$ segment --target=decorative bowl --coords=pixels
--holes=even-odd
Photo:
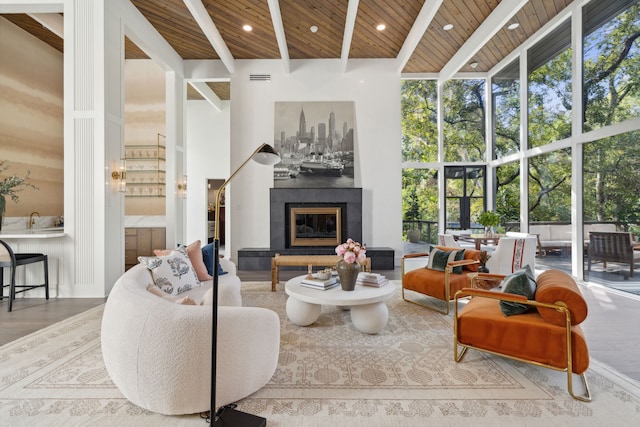
[[[319,279],[322,280],[328,280],[331,276],[331,270],[329,269],[325,269],[327,270],[322,270],[317,272],[315,276]]]

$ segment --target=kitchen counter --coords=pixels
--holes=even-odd
[[[51,228],[20,229],[4,229],[0,231],[0,239],[42,239],[62,237],[66,235],[64,232],[64,228],[60,227],[53,227]]]
[[[136,216],[126,215],[125,218],[125,228],[145,228],[166,227],[166,216]]]
[[[4,227],[0,232],[0,239],[6,242],[15,253],[42,253],[48,255],[48,267],[50,297],[63,297],[77,296],[78,291],[73,288],[72,270],[68,262],[65,263],[65,258],[73,256],[73,246],[71,240],[65,232],[64,227],[38,227],[31,229],[20,227]],[[22,283],[43,283],[44,278],[42,272],[42,268],[37,266],[26,266],[19,271]],[[40,288],[28,292],[28,298],[44,298],[44,289]],[[9,269],[4,269],[5,279],[4,283],[8,283]]]

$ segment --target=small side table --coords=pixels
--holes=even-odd
[[[496,288],[500,288],[505,275],[486,273],[476,273],[471,276],[471,287],[475,289],[488,290],[499,290]]]

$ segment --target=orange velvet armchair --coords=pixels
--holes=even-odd
[[[477,272],[480,256],[480,251],[473,249],[464,249],[464,260],[449,262],[444,271],[439,271],[425,268],[428,261],[428,254],[406,254],[402,260],[402,296],[405,301],[417,304],[448,315],[450,303],[457,291],[470,286],[470,273]],[[419,293],[445,302],[445,307],[441,310],[436,307],[421,303],[413,299],[408,299],[407,290]],[[460,248],[438,246],[435,248],[445,251],[460,251]],[[456,267],[462,267],[462,274],[457,274],[452,271]]]
[[[587,305],[572,277],[562,271],[548,270],[538,275],[534,300],[524,296],[492,290],[478,289],[491,280],[500,280],[506,276],[499,275],[479,273],[472,278],[472,287],[457,292],[454,298],[454,360],[460,362],[468,348],[474,349],[552,369],[567,372],[568,391],[573,398],[583,401],[591,401],[591,396],[585,375],[589,365],[589,355],[586,341],[579,324],[587,317]],[[500,301],[521,304],[530,307],[525,313],[507,316],[501,311]],[[576,395],[573,390],[573,374],[579,375],[584,385],[584,395]],[[462,309],[458,308],[459,299],[472,297]]]

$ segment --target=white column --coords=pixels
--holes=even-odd
[[[583,47],[582,38],[582,5],[574,5],[574,11],[571,16],[572,24],[571,30],[572,36],[572,89],[572,109],[571,180],[572,189],[571,196],[572,211],[571,215],[572,247],[572,274],[580,280],[584,279],[584,238],[583,215],[583,144],[578,144],[582,131],[583,106],[582,101],[582,51]]]
[[[493,160],[493,134],[494,134],[493,130],[495,125],[493,122],[493,102],[491,82],[491,78],[487,77],[485,79],[485,127],[486,131],[485,138],[485,157],[484,161],[485,165],[485,199],[487,203],[487,210],[491,210],[496,211],[495,174],[496,170]]]
[[[443,233],[447,226],[445,214],[446,208],[445,176],[443,163],[445,158],[444,149],[444,112],[443,91],[443,87],[446,82],[442,82],[438,78],[437,83],[437,125],[438,139],[437,143],[438,149],[438,206],[439,210],[438,217],[438,230]]]
[[[174,71],[166,71],[166,122],[167,142],[166,179],[167,184],[166,195],[166,223],[167,247],[174,247],[176,243],[191,244],[185,240],[186,235],[185,216],[186,201],[177,195],[177,185],[183,175],[189,175],[186,169],[186,159],[184,146],[186,87],[184,78]],[[187,198],[191,193],[192,197],[197,197],[189,189],[189,183],[187,180]]]
[[[104,182],[106,175],[104,145],[105,126],[104,115],[104,74],[102,70],[104,45],[103,1],[88,2],[73,0],[65,3],[64,18],[65,35],[64,56],[65,190],[65,230],[72,238],[73,244],[68,247],[71,272],[72,293],[99,296],[101,292],[98,282],[104,282],[104,250],[97,245],[95,241],[104,241]]]
[[[519,164],[520,178],[520,223],[522,232],[528,232],[529,228],[529,211],[528,190],[529,186],[528,175],[528,168],[529,162],[528,157],[524,157],[524,153],[528,150],[528,70],[527,51],[523,50],[520,56],[519,62],[520,98],[520,149],[519,156],[520,160]]]
[[[63,279],[72,284],[69,296],[105,296],[123,270],[124,256],[123,219],[123,199],[121,194],[113,191],[111,175],[112,168],[122,156],[123,126],[124,122],[122,82],[123,76],[123,32],[118,14],[110,9],[108,2],[101,0],[89,2],[81,0],[66,0],[64,11],[65,41],[64,50],[65,192],[65,231],[70,235],[72,242],[66,248],[65,260],[69,260],[69,274]]]

